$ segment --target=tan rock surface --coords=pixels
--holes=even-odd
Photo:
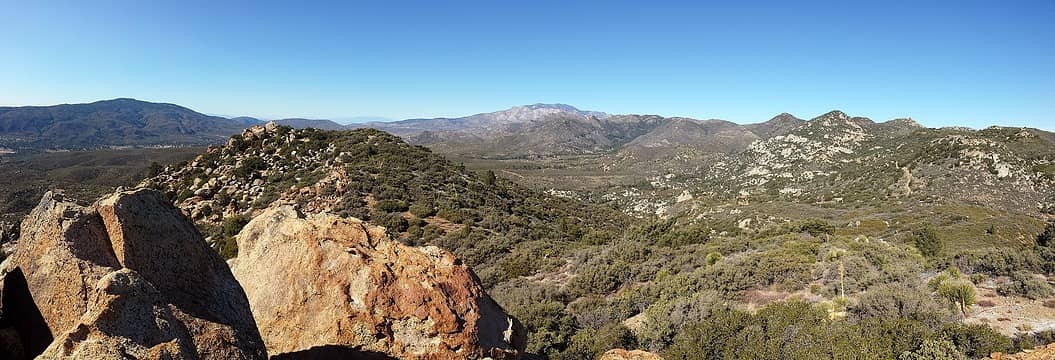
[[[4,308],[4,315],[37,312],[54,340],[41,358],[164,358],[243,359],[266,358],[266,352],[249,310],[247,299],[222,259],[208,247],[193,225],[155,191],[136,190],[116,193],[91,207],[81,207],[49,192],[24,221],[16,252],[2,263],[6,281],[9,276],[24,278],[25,288],[4,286],[5,307],[9,289],[13,296],[26,292],[32,300],[13,309]]]
[[[266,210],[251,221],[238,235],[239,257],[231,261],[232,270],[245,289],[262,336],[271,355],[310,354],[313,349],[344,349],[409,359],[517,358],[525,346],[524,331],[516,320],[508,316],[483,290],[476,276],[450,253],[435,247],[413,248],[388,239],[382,228],[328,214],[300,215],[292,207],[281,206]]]
[[[187,340],[193,338],[186,327],[181,326],[177,307],[162,302],[160,293],[136,272],[128,269],[121,269],[105,276],[99,281],[91,298],[88,312],[68,331],[58,336],[39,358],[58,358],[97,359],[146,358],[150,359],[163,357],[191,359],[196,358],[197,353],[193,342]]]
[[[1048,360],[1055,359],[1055,344],[1050,344],[1045,346],[1041,346],[1031,350],[1027,350],[1014,354],[1009,354],[995,353],[986,359],[999,360]]]
[[[600,358],[600,360],[662,360],[662,357],[654,353],[641,350],[612,349],[605,352]]]
[[[664,359],[652,353],[646,352],[646,350],[631,350],[619,348],[614,348],[600,356],[600,360],[662,360]]]

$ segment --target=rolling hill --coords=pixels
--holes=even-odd
[[[67,104],[50,106],[0,107],[0,147],[18,151],[48,149],[94,149],[125,146],[197,146],[220,143],[228,137],[255,123],[252,119],[244,118],[228,119],[221,117],[205,115],[178,105],[148,102],[131,99],[116,99],[83,104]]]

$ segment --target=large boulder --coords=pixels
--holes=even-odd
[[[352,354],[361,358],[443,359],[466,358],[518,358],[525,346],[525,332],[516,320],[508,315],[487,295],[471,270],[448,252],[435,247],[409,247],[388,238],[383,228],[368,225],[358,220],[327,214],[302,215],[290,206],[277,206],[264,211],[247,224],[237,236],[239,256],[230,262],[232,270],[245,289],[268,351],[277,358],[318,358]]]
[[[23,221],[19,242],[14,253],[3,262],[4,284],[0,336],[20,344],[12,348],[29,357],[43,352],[42,358],[120,358],[264,359],[266,351],[250,311],[247,298],[225,263],[204,241],[194,226],[155,190],[120,191],[88,207],[80,206],[52,193],[46,194],[39,204]],[[40,344],[39,340],[46,337],[50,343]]]

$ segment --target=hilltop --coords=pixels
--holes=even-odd
[[[420,146],[409,145],[396,136],[372,129],[337,131],[292,128],[270,123],[266,126],[255,126],[232,138],[223,146],[210,147],[205,153],[185,164],[167,167],[156,176],[144,181],[143,185],[164,191],[204,229],[218,250],[232,258],[237,252],[230,239],[222,233],[226,221],[251,217],[275,203],[288,203],[307,213],[329,212],[358,218],[386,227],[393,236],[411,244],[441,244],[461,255],[477,268],[487,283],[506,276],[490,266],[499,261],[518,245],[516,238],[546,236],[553,239],[567,238],[585,224],[596,227],[617,226],[628,219],[614,210],[598,206],[583,207],[574,201],[542,194],[496,177],[493,173],[469,171]],[[482,248],[499,253],[477,254]]]

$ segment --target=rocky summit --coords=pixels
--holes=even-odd
[[[388,238],[384,229],[354,219],[325,214],[302,215],[289,206],[279,206],[265,211],[253,219],[237,237],[240,255],[231,261],[232,271],[245,288],[265,342],[272,355],[308,355],[337,346],[346,347],[346,354],[363,356],[369,353],[381,353],[405,359],[516,358],[524,349],[526,337],[518,321],[509,316],[486,294],[473,273],[449,252],[435,247],[408,247]]]

